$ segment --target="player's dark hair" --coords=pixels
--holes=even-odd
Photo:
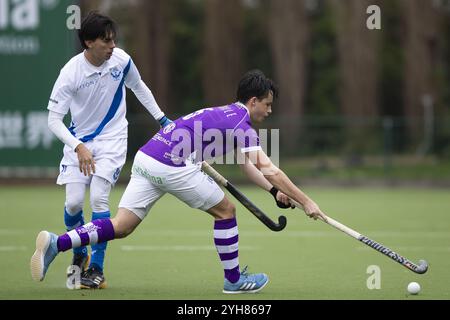
[[[101,14],[96,11],[92,11],[82,20],[81,27],[78,31],[78,36],[80,41],[83,48],[88,49],[84,41],[90,40],[94,41],[98,38],[102,39],[113,38],[113,40],[116,36],[116,24],[112,19],[107,16]]]
[[[278,88],[276,84],[270,79],[265,76],[260,70],[251,70],[244,74],[238,85],[237,94],[237,100],[242,103],[246,103],[253,97],[257,97],[260,101],[268,96],[270,92],[273,94],[274,99],[278,97]]]

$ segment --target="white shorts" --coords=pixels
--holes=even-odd
[[[121,139],[113,140],[92,140],[83,144],[92,152],[95,163],[95,171],[94,175],[105,179],[113,185],[115,184],[119,176],[121,170],[126,160],[127,146],[127,141],[126,137]],[[64,155],[60,164],[60,173],[57,179],[57,184],[62,185],[69,183],[79,183],[90,184],[91,176],[86,176],[80,171],[78,158],[76,152],[67,146],[64,146]]]
[[[201,165],[189,164],[185,167],[173,167],[163,164],[140,151],[138,151],[135,157],[132,169],[131,179],[128,184],[119,204],[119,208],[125,208],[133,212],[142,220],[144,219],[155,202],[166,193],[170,193],[191,207],[205,211],[216,205],[224,199],[224,193],[214,180],[201,170]]]

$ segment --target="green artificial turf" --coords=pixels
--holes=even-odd
[[[55,259],[42,283],[32,282],[28,264],[34,251],[35,237],[40,230],[47,230],[60,234],[64,232],[63,216],[64,188],[56,186],[0,186],[0,299],[150,299],[217,300],[238,299],[249,300],[312,299],[449,299],[450,267],[450,199],[448,190],[427,189],[309,188],[303,190],[315,200],[326,214],[415,262],[425,258],[431,267],[425,275],[417,275],[392,260],[328,225],[308,218],[299,210],[283,210],[276,207],[271,195],[259,189],[244,187],[240,188],[250,199],[274,219],[281,213],[288,217],[288,226],[281,232],[271,232],[236,201],[239,230],[239,256],[241,267],[249,264],[249,272],[266,272],[271,280],[260,293],[253,295],[222,295],[223,271],[213,244],[213,219],[205,213],[190,208],[170,195],[163,197],[129,238],[109,242],[105,264],[105,274],[109,287],[104,290],[68,290],[65,286],[65,271],[71,259],[71,252],[62,253]],[[380,289],[368,289],[367,283],[372,274],[366,272],[373,265],[380,267]],[[111,207],[114,215],[124,186],[117,186],[111,194]],[[410,281],[420,282],[422,289],[418,296],[407,295],[406,288]],[[90,221],[90,209],[86,201],[85,220]]]

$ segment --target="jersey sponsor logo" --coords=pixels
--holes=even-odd
[[[148,179],[155,184],[159,184],[161,185],[163,184],[165,180],[163,177],[155,176],[151,175],[145,168],[142,168],[137,165],[134,164],[132,167],[132,173],[138,175],[139,175]]]
[[[49,101],[54,103],[57,104],[60,102],[54,99],[50,98]]]
[[[152,136],[152,140],[159,141],[167,145],[167,146],[171,146],[172,145],[172,141],[169,140],[163,137],[158,133],[153,137]]]
[[[110,72],[112,77],[114,81],[116,81],[120,80],[120,76],[122,72],[116,67],[115,67],[110,70]]]
[[[81,83],[77,89],[77,91],[88,88],[93,85],[95,85],[98,81],[98,79],[94,79],[96,80],[89,80],[85,82]]]

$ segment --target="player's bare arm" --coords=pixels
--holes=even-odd
[[[261,188],[267,191],[272,193],[271,191],[273,186],[255,166],[247,157],[247,161],[244,163],[239,165],[241,169],[248,178],[248,179]],[[277,189],[274,197],[276,201],[282,203],[284,206],[284,208],[291,207],[291,204],[289,200],[289,197],[282,192]]]
[[[254,164],[249,161],[247,161],[244,163],[239,165],[242,172],[246,175],[249,180],[261,188],[267,191],[271,191],[272,185],[264,176],[254,165]]]
[[[320,210],[319,206],[295,185],[282,170],[273,164],[269,157],[265,154],[263,150],[255,150],[247,153],[248,159],[255,164],[255,165],[268,181],[279,190],[289,197],[301,204],[306,214],[310,217],[315,219],[320,218],[326,221],[326,215]]]

